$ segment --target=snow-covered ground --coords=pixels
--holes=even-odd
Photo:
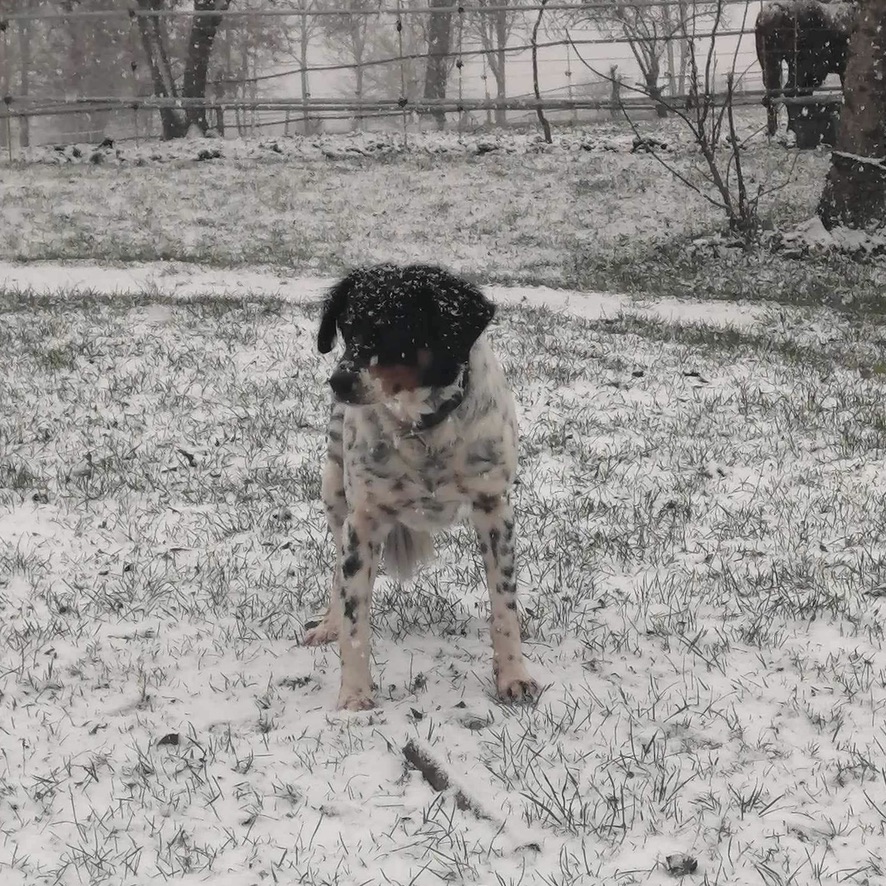
[[[95,293],[136,296],[153,293],[166,299],[184,299],[209,296],[248,299],[279,299],[292,303],[310,304],[319,300],[335,278],[292,277],[262,269],[240,269],[235,272],[180,263],[153,262],[116,267],[99,266],[88,263],[13,263],[0,261],[0,289],[25,290],[45,295],[55,293]],[[489,286],[489,294],[500,304],[544,307],[591,320],[617,316],[625,311],[671,321],[745,327],[780,314],[780,308],[768,303],[712,302],[670,299],[640,300],[614,294],[579,292],[540,286],[520,287]]]
[[[90,260],[121,264],[166,259],[226,267],[264,264],[316,275],[334,274],[351,265],[382,261],[433,261],[483,281],[624,289],[618,270],[624,267],[633,289],[656,288],[658,246],[672,247],[725,228],[725,213],[674,177],[642,144],[634,151],[637,136],[628,124],[613,122],[592,127],[557,130],[550,146],[536,133],[414,133],[405,145],[401,134],[358,134],[304,138],[128,142],[106,147],[67,145],[29,150],[26,164],[0,164],[0,260]],[[827,167],[827,151],[793,152],[759,134],[761,109],[747,108],[740,131],[749,139],[742,160],[751,190],[762,188],[761,217],[781,227],[813,216]],[[663,161],[704,191],[704,164],[685,127],[670,119],[662,124],[639,120],[638,126]],[[788,268],[758,289],[776,288]],[[692,294],[692,260],[688,260],[687,293]]]
[[[301,624],[323,604],[332,560],[317,497],[330,359],[314,354],[315,300],[326,282],[255,269],[217,270],[159,263],[114,266],[0,264],[0,666],[0,883],[204,883],[226,886],[278,883],[653,884],[683,881],[728,886],[884,882],[886,660],[881,603],[886,582],[882,326],[832,313],[740,305],[649,301],[548,289],[489,287],[502,309],[491,335],[518,396],[523,425],[518,548],[527,654],[546,690],[536,706],[510,708],[492,698],[484,588],[466,527],[442,536],[437,560],[408,588],[380,579],[374,614],[374,665],[381,705],[368,715],[336,714],[337,651],[300,646]],[[440,795],[403,758],[407,740],[434,758],[453,786]]]

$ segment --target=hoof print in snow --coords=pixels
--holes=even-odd
[[[178,746],[181,742],[181,736],[177,733],[168,733],[157,741],[157,746]]]
[[[666,857],[666,863],[668,872],[674,876],[681,877],[692,874],[697,870],[698,864],[697,860],[693,857],[682,853],[676,853]]]

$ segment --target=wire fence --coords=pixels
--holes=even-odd
[[[5,0],[8,12],[0,14],[0,143],[8,149],[64,141],[99,142],[104,139],[154,138],[169,134],[169,121],[176,117],[221,135],[288,134],[357,129],[473,128],[526,125],[541,107],[555,124],[582,123],[618,115],[625,106],[640,114],[661,114],[662,102],[686,102],[692,51],[705,58],[713,39],[713,88],[725,90],[726,73],[736,71],[738,104],[760,104],[764,92],[754,49],[753,25],[760,3],[727,3],[714,31],[716,4],[677,0],[644,0],[631,21],[613,16],[613,2],[501,3],[423,6],[350,0],[276,0],[274,7],[232,8],[231,0],[195,0],[194,8],[161,8],[161,0],[135,0],[136,6],[122,7],[111,0],[83,0],[69,10],[64,0]]]

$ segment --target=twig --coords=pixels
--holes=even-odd
[[[552,140],[551,128],[541,104],[541,94],[539,85],[538,64],[538,33],[547,0],[541,0],[540,8],[532,32],[531,40],[532,50],[532,70],[534,94],[539,103],[536,108],[537,115],[542,127],[546,143],[551,144]]]
[[[452,782],[449,776],[438,761],[433,758],[429,751],[418,746],[411,738],[403,747],[402,752],[407,762],[414,768],[419,771],[427,783],[437,792],[443,792],[449,790],[452,786]],[[454,797],[457,808],[463,811],[469,811],[478,818],[491,821],[491,816],[483,810],[477,801],[467,796],[462,789],[455,787],[454,792]]]
[[[674,166],[665,161],[662,156],[651,146],[648,151],[656,161],[678,180],[715,207],[729,213],[730,209],[728,203],[718,201],[684,175]],[[686,123],[698,143],[700,138],[693,121],[678,108],[662,99],[662,104]],[[582,64],[598,76],[610,82],[614,82],[613,78],[598,71],[583,58],[573,42],[573,48]],[[621,110],[636,137],[643,138],[633,119],[628,113],[627,109],[622,103]],[[622,84],[627,88],[645,96],[649,94],[641,88],[633,87],[628,84]],[[567,32],[568,39],[572,42]]]

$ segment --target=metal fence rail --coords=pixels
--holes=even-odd
[[[385,15],[415,15],[516,12],[559,11],[587,12],[595,10],[612,10],[612,0],[589,0],[584,3],[539,3],[483,5],[465,3],[446,6],[382,6],[361,9],[349,7],[327,8],[273,8],[263,7],[227,10],[147,10],[136,7],[102,10],[85,10],[81,9],[6,13],[0,16],[0,23],[18,21],[107,19],[116,17],[127,18],[197,18],[201,17],[240,18],[293,18],[338,15],[368,16]],[[687,7],[686,0],[643,0],[642,6],[646,9]],[[723,6],[746,6],[745,0],[728,0]]]
[[[150,10],[131,5],[110,9],[21,9],[0,14],[0,139],[11,153],[14,141],[33,144],[79,139],[88,140],[158,136],[159,113],[201,108],[215,115],[210,125],[242,134],[276,128],[285,133],[331,127],[390,127],[397,117],[401,126],[447,125],[464,128],[529,123],[539,109],[554,116],[555,122],[580,122],[620,114],[624,107],[642,113],[660,111],[663,103],[636,90],[634,69],[638,37],[612,31],[592,33],[560,26],[548,38],[529,41],[529,26],[539,15],[585,15],[613,7],[611,0],[582,2],[470,3],[441,6],[396,5],[379,0],[378,6],[349,8],[346,0],[332,0],[336,6],[310,7],[317,0],[299,0],[300,6],[211,10],[175,9]],[[166,20],[180,30],[204,15],[216,20],[227,44],[227,58],[211,57],[204,98],[155,95],[138,22]],[[746,11],[739,27],[720,27],[715,35],[700,21],[657,37],[662,68],[668,59],[671,77],[659,79],[664,103],[686,104],[686,66],[676,74],[674,57],[687,50],[687,27],[696,46],[705,47],[712,39],[735,45],[738,62],[736,104],[760,104],[763,95],[753,56],[753,35],[747,25],[749,12],[757,3],[729,2],[726,7]],[[82,65],[104,65],[102,80],[68,64],[73,73],[55,88],[46,72],[32,71],[26,79],[21,35],[52,32],[57,43],[88,43],[92,29],[111,22],[109,58],[82,59]],[[377,50],[356,58],[336,56],[326,36],[324,22],[344,17],[376,29]],[[275,38],[290,37],[289,49],[260,65],[246,50],[231,62],[231,48],[265,36],[261,22],[267,22]],[[469,20],[490,15],[512,16],[505,41],[492,46]],[[424,66],[434,62],[450,66],[445,97],[420,94]],[[430,15],[452,15],[450,38],[444,49],[432,47],[424,29]],[[642,9],[667,12],[692,8],[690,0],[644,0]],[[404,25],[409,19],[420,24],[411,46],[403,39]],[[539,58],[537,83],[529,77],[529,65]],[[176,77],[180,78],[184,62],[177,61]]]

